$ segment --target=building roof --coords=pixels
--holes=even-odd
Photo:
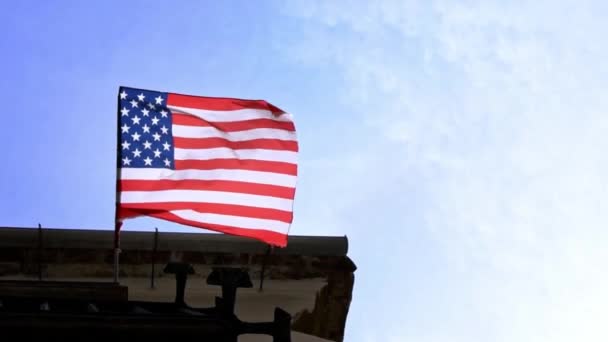
[[[212,253],[265,253],[267,245],[256,240],[224,234],[204,233],[159,232],[158,251],[204,251]],[[113,230],[44,228],[42,240],[45,247],[50,248],[78,249],[95,248],[113,248]],[[348,240],[346,236],[290,236],[287,247],[283,248],[277,248],[274,252],[278,254],[316,256],[346,256],[348,251]],[[32,248],[38,245],[38,229],[30,228],[0,227],[0,247],[19,247]],[[153,246],[151,242],[154,232],[131,231],[120,231],[121,249],[126,250],[152,250]]]
[[[347,255],[348,243],[347,237],[290,236],[287,248],[275,248],[268,254],[268,247],[261,242],[224,234],[160,232],[156,237],[156,249],[154,232],[121,231],[121,271],[120,284],[128,289],[128,301],[171,303],[176,297],[176,285],[173,275],[163,274],[164,265],[170,262],[189,263],[195,274],[190,276],[186,287],[185,302],[193,307],[211,307],[220,291],[201,280],[209,277],[213,269],[226,267],[246,270],[253,282],[253,288],[238,289],[235,312],[240,319],[255,321],[265,320],[272,322],[277,308],[284,310],[292,317],[291,324],[292,333],[303,341],[342,341],[353,288],[356,267]],[[37,229],[10,227],[0,228],[0,279],[29,279],[41,277],[46,281],[66,280],[84,282],[112,281],[112,268],[113,230],[61,229]],[[245,338],[238,341],[259,341]],[[0,301],[3,292],[0,286]],[[259,290],[263,282],[263,291]]]

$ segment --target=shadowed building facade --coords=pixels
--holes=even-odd
[[[353,289],[355,266],[348,256],[348,242],[346,237],[325,237],[291,236],[287,248],[269,250],[265,244],[249,239],[222,234],[188,233],[121,232],[121,244],[119,289],[90,291],[77,284],[107,284],[112,282],[113,260],[113,232],[108,230],[50,229],[7,228],[0,228],[0,278],[4,285],[0,287],[0,302],[3,295],[8,298],[32,296],[25,291],[24,281],[34,287],[47,283],[61,287],[59,282],[70,282],[72,289],[54,289],[56,296],[69,298],[80,295],[90,302],[96,301],[85,297],[117,296],[130,303],[129,311],[163,311],[169,303],[175,304],[183,312],[189,308],[221,308],[227,312],[233,309],[235,317],[244,322],[256,323],[289,320],[292,341],[342,341]],[[231,294],[222,281],[227,281],[233,271],[245,273],[247,280],[235,280],[238,288]],[[243,333],[238,337],[238,341],[273,341],[272,336]],[[65,304],[55,304],[51,301],[48,308],[42,303],[36,303],[48,312]],[[173,324],[174,332],[186,318]],[[252,328],[240,326],[245,332]],[[231,326],[225,329],[237,329]]]

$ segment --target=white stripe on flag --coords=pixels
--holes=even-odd
[[[297,141],[296,133],[285,130],[268,128],[260,128],[241,131],[229,132],[225,132],[213,127],[183,126],[185,125],[172,125],[172,133],[175,137],[192,138],[221,138],[236,142],[237,141],[244,141],[258,139],[275,139],[291,141]]]
[[[123,191],[120,196],[121,203],[129,204],[130,203],[154,203],[177,202],[212,203],[247,206],[252,207],[275,209],[279,210],[288,211],[292,211],[292,200],[274,197],[238,193],[214,191],[194,190],[158,190],[154,191]]]
[[[120,178],[126,180],[184,180],[188,179],[201,180],[220,180],[246,182],[282,186],[291,188],[295,188],[296,184],[296,176],[275,173],[256,171],[223,169],[209,170],[173,170],[161,168],[119,168]]]
[[[183,219],[197,222],[229,226],[248,229],[261,229],[268,230],[283,234],[286,234],[289,228],[290,224],[284,222],[272,220],[260,219],[226,215],[207,213],[202,213],[191,210],[176,210],[171,212],[171,213]]]
[[[206,110],[179,106],[167,105],[167,108],[176,113],[189,114],[207,121],[216,122],[225,122],[240,121],[256,119],[271,119],[277,121],[292,122],[292,118],[290,114],[286,113],[276,116],[270,110],[254,109],[247,109],[223,111]]]
[[[174,156],[176,160],[200,160],[223,159],[241,159],[282,162],[296,164],[297,162],[297,153],[292,151],[269,150],[259,149],[235,149],[223,148],[193,149],[187,149],[175,148]]]

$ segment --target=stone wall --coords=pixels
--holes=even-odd
[[[354,283],[354,272],[356,268],[353,262],[348,259],[343,259],[336,262],[340,265],[334,269],[336,270],[329,274],[326,285],[317,293],[314,308],[310,311],[305,309],[295,315],[293,325],[293,330],[335,341],[342,341],[344,336],[344,330],[348,312],[352,298],[352,294]]]

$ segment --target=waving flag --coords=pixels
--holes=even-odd
[[[265,101],[193,96],[131,88],[120,87],[118,99],[118,142],[117,233],[124,219],[146,216],[229,234],[253,238],[275,246],[284,247],[293,217],[293,204],[296,186],[298,145],[295,128],[291,115]]]

